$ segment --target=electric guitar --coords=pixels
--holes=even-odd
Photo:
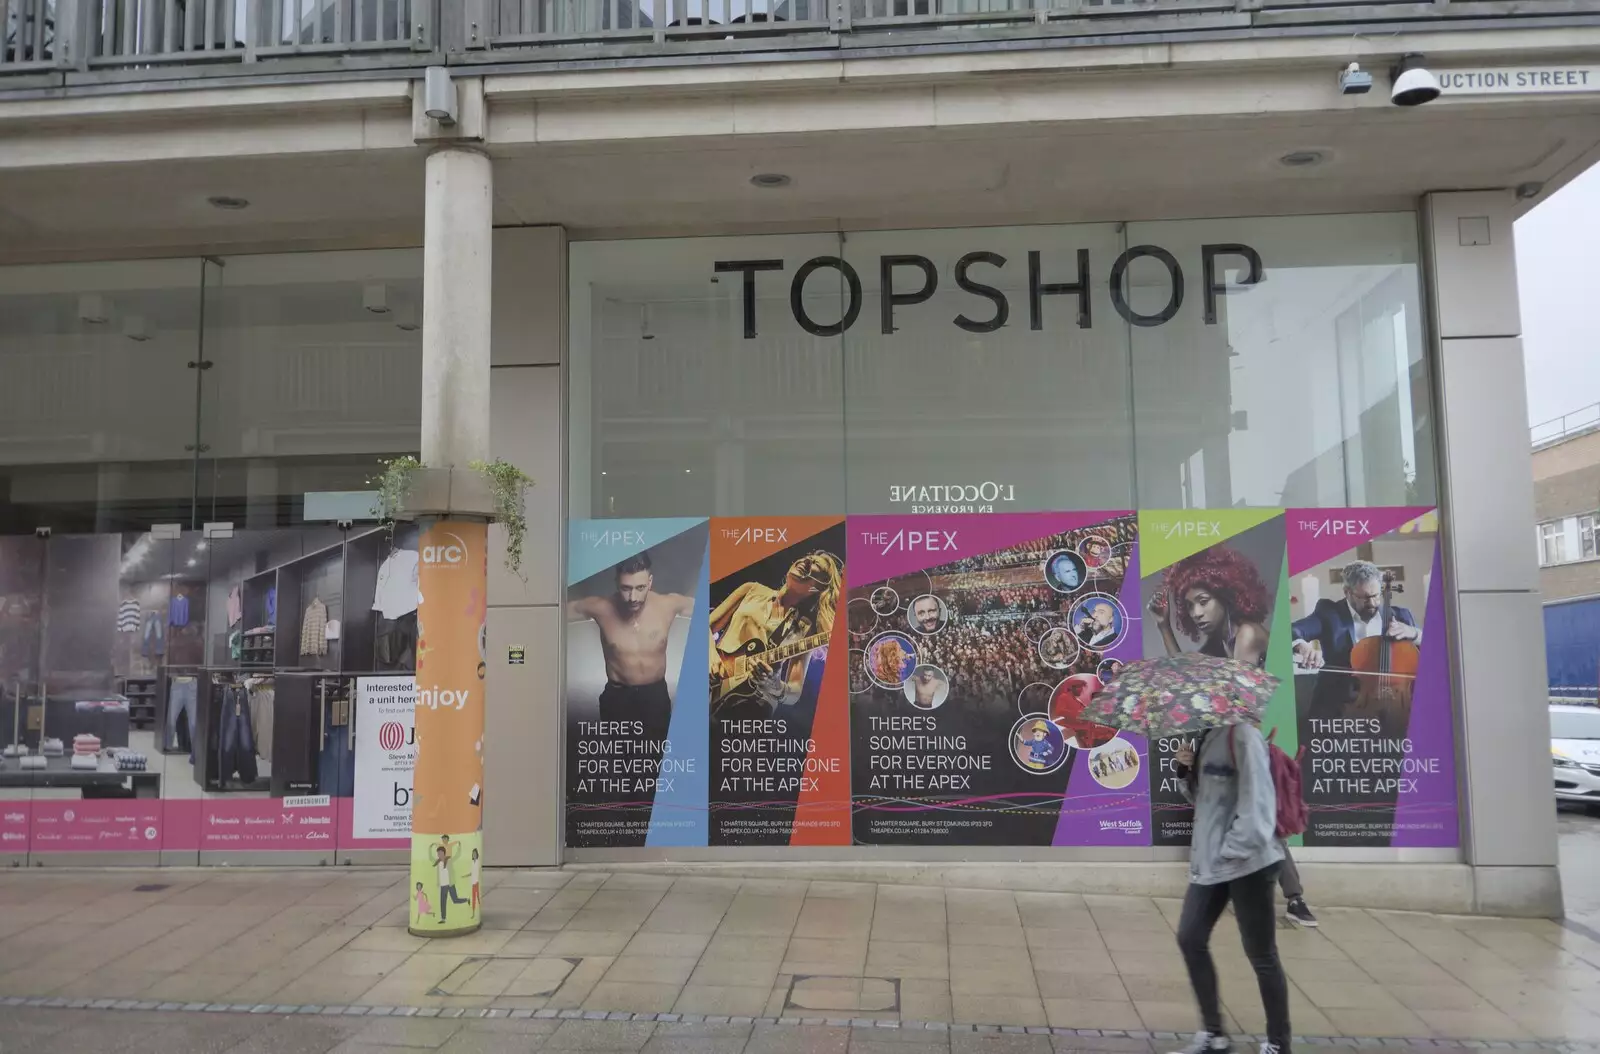
[[[756,680],[754,667],[757,659],[775,671],[785,662],[827,645],[830,634],[824,633],[795,640],[770,649],[766,641],[751,639],[732,654],[725,654],[713,645],[710,675],[710,698],[713,711],[756,697],[771,706],[782,694],[786,684],[771,685],[772,677]]]

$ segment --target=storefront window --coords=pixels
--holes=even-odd
[[[421,253],[411,250],[230,257],[208,264],[205,303],[205,370],[201,403],[200,505],[205,519],[259,528],[325,518],[305,513],[306,495],[366,491],[379,460],[420,449],[421,353]]]
[[[1428,505],[1437,499],[1414,215],[1401,214],[855,233],[834,235],[658,240],[572,246],[572,504],[578,517],[977,511]]]
[[[0,862],[43,864],[106,862],[349,862],[404,850],[408,842],[411,672],[416,662],[416,532],[379,528],[367,494],[381,458],[419,450],[421,251],[403,250],[0,269],[0,746]]]
[[[1124,241],[1115,225],[876,232],[848,236],[845,257],[861,278],[861,311],[844,336],[848,513],[887,513],[983,506],[999,512],[1125,508],[1133,503],[1133,417],[1131,413],[1128,328],[1113,308],[1108,275]]]
[[[193,509],[195,372],[188,365],[198,357],[202,262],[190,260],[0,268],[0,532],[15,533],[46,526],[58,531],[114,531],[153,522],[189,522]]]
[[[1158,246],[1172,257],[1143,256],[1128,267],[1128,301],[1143,318],[1158,316],[1181,295],[1182,303],[1166,323],[1132,326],[1133,408],[1140,508],[1325,507],[1424,505],[1436,501],[1429,392],[1424,352],[1415,220],[1411,214],[1378,215],[1130,223],[1128,244]]]
[[[1258,716],[1289,755],[1306,746],[1306,846],[1449,848],[1458,842],[1453,735],[1415,218],[1401,214],[577,244],[571,250],[570,516],[566,576],[566,838],[573,850],[727,846],[1162,847],[1186,844],[1192,821],[1174,760],[1181,744],[1259,668],[1272,677]],[[1225,677],[1126,695],[1108,691],[1131,661],[1188,651],[1245,664]],[[1172,702],[1174,724],[1137,724],[1151,696]],[[1128,711],[1127,722],[1093,708],[1108,701]],[[1417,779],[1351,777],[1380,769]],[[1348,619],[1370,626],[1359,648]]]
[[[840,512],[845,506],[843,340],[828,331],[844,318],[847,286],[835,266],[808,267],[808,261],[840,259],[841,241],[834,234],[750,239],[682,239],[575,246],[570,283],[575,354],[572,377],[572,509],[577,516],[609,517]]]

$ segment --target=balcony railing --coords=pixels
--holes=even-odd
[[[19,76],[129,79],[186,77],[224,71],[348,69],[353,65],[387,66],[688,55],[722,52],[973,43],[1043,36],[1098,35],[1125,39],[1156,34],[1183,35],[1199,31],[1349,33],[1410,23],[1433,27],[1513,20],[1553,26],[1600,23],[1599,0],[990,0],[0,0],[0,89],[20,84]]]

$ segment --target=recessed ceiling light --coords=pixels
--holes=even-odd
[[[1296,151],[1283,155],[1279,160],[1281,164],[1287,167],[1306,167],[1318,165],[1324,160],[1324,156],[1321,152],[1313,150]]]
[[[242,210],[248,208],[250,204],[248,200],[240,197],[221,195],[208,197],[208,203],[215,208],[223,210]]]
[[[758,188],[769,189],[786,187],[792,184],[792,178],[786,174],[778,173],[760,173],[750,177],[750,183]]]

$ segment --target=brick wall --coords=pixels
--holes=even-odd
[[[1541,589],[1543,600],[1550,601],[1600,594],[1600,559],[1540,568]]]

